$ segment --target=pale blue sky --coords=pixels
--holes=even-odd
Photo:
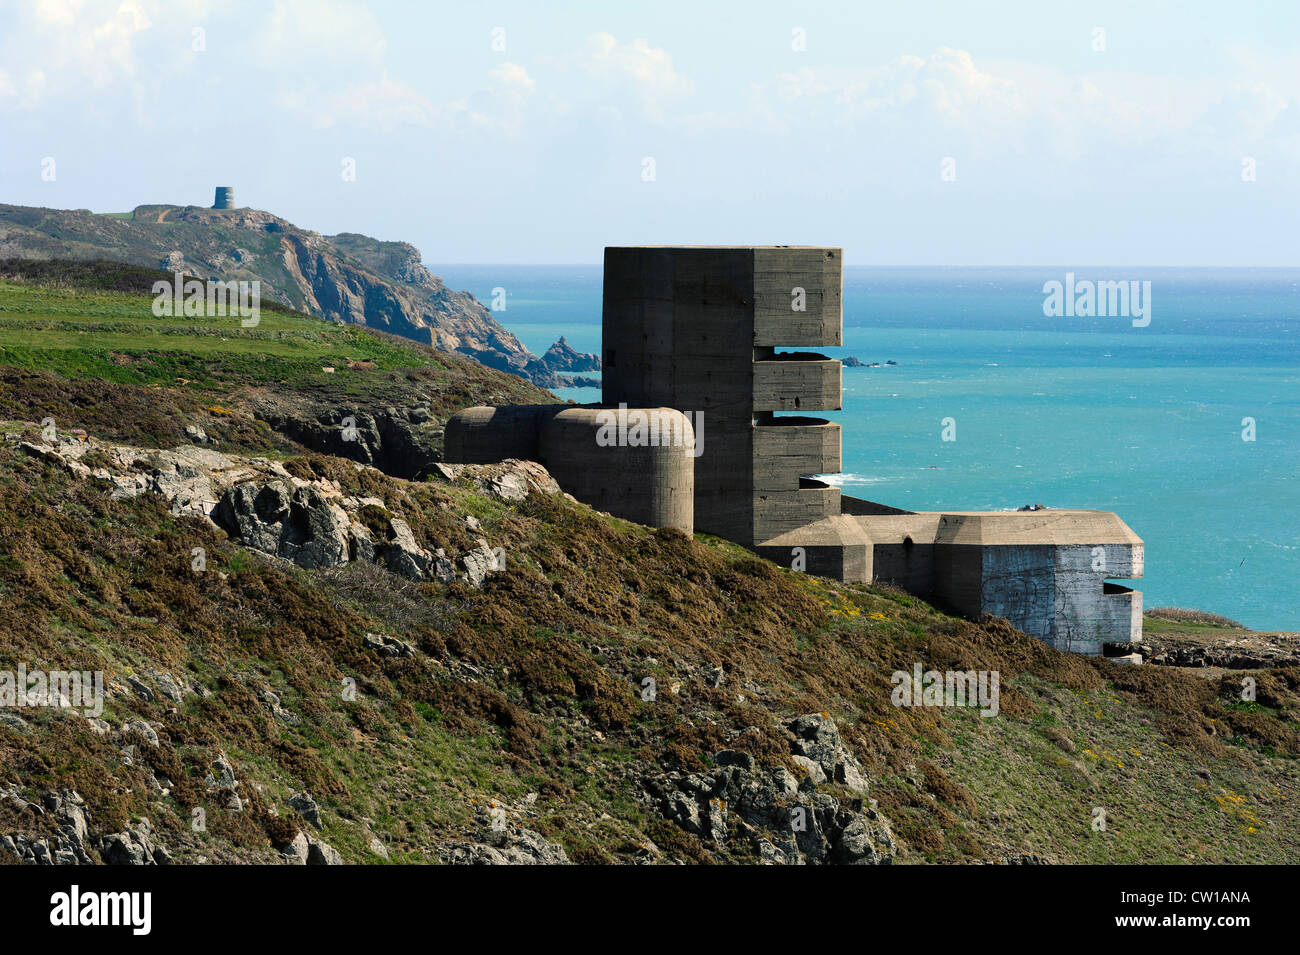
[[[435,262],[598,262],[606,244],[792,243],[844,246],[848,264],[1029,265],[1296,265],[1300,241],[1300,3],[761,3],[360,3],[332,0],[3,0],[0,17],[0,202],[119,212],[147,202],[210,205],[215,184],[233,185],[240,204],[264,208],[320,232],[355,231],[413,242]],[[347,157],[355,160],[355,182],[340,175]],[[45,158],[54,158],[54,181],[41,178]],[[654,181],[643,178],[647,156],[654,160]]]

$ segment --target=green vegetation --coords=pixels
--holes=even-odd
[[[12,438],[38,436],[25,422],[53,413],[61,427],[124,435],[154,447],[197,415],[226,445],[275,452],[296,477],[337,481],[346,494],[377,497],[408,522],[422,546],[460,553],[479,535],[507,552],[507,569],[475,587],[408,582],[367,561],[313,573],[255,555],[200,519],[174,517],[153,497],[120,500],[4,439],[0,453],[0,668],[104,669],[116,686],[103,719],[115,727],[136,716],[155,725],[160,741],[124,766],[119,739],[87,731],[85,719],[51,710],[24,710],[25,727],[0,724],[0,768],[34,802],[47,789],[74,788],[86,799],[93,832],[110,833],[146,815],[178,861],[265,861],[302,821],[286,799],[307,789],[322,807],[323,837],[352,861],[382,861],[369,847],[376,837],[396,862],[431,862],[445,842],[478,839],[494,801],[581,862],[632,861],[651,839],[670,861],[753,861],[746,839],[711,844],[667,822],[649,786],[662,773],[702,771],[726,748],[799,774],[777,721],[806,712],[832,715],[904,850],[899,862],[1043,859],[1059,862],[1295,862],[1300,852],[1300,667],[1255,671],[1256,701],[1242,704],[1240,672],[1213,675],[1157,666],[1126,666],[1057,652],[995,620],[960,621],[892,588],[845,585],[780,569],[731,544],[617,521],[555,495],[503,502],[466,482],[406,481],[304,448],[254,415],[248,394],[270,387],[280,401],[388,403],[415,389],[441,411],[531,387],[427,349],[285,313],[265,313],[255,335],[211,321],[154,319],[142,294],[7,284],[0,291],[0,414]],[[899,708],[891,704],[891,672],[923,667],[1001,673],[1000,716],[987,720],[970,708]],[[219,752],[234,764],[244,809],[233,813],[204,780]],[[195,689],[180,700],[137,698],[127,677],[156,686],[160,671]],[[414,656],[381,656],[364,643],[373,632],[411,644]],[[0,805],[0,834],[49,825]],[[373,360],[377,368],[345,374],[344,358]],[[652,703],[638,692],[646,675],[663,688]],[[190,811],[206,808],[208,831],[192,831]],[[208,569],[191,571],[192,548],[203,547]]]
[[[263,419],[297,417],[309,423],[320,413],[346,408],[351,413],[424,403],[436,419],[475,402],[545,402],[555,397],[517,378],[404,339],[362,327],[332,324],[276,305],[263,304],[257,327],[243,328],[238,317],[156,317],[152,310],[154,281],[172,281],[167,273],[115,263],[29,262],[0,261],[0,411],[6,417],[38,421],[50,415],[63,427],[81,427],[100,437],[144,445],[169,446],[186,441],[185,425],[197,425],[232,449],[266,454],[287,451],[290,446],[270,432]]]
[[[119,383],[176,385],[180,377],[184,386],[212,389],[248,384],[320,382],[323,366],[346,369],[348,361],[372,361],[385,370],[415,367],[443,369],[449,365],[432,350],[420,351],[404,343],[384,341],[377,334],[358,327],[338,326],[283,309],[263,309],[256,327],[242,328],[240,317],[154,317],[151,300],[131,292],[42,287],[0,281],[0,356],[7,365],[48,370],[68,377],[93,378]]]

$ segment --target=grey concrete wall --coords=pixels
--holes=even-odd
[[[1102,654],[1104,643],[1127,643],[1141,640],[1141,592],[1106,582],[1106,575],[1132,566],[1126,545],[1105,545],[1108,568],[1105,572],[1094,569],[1095,558],[1093,544],[1069,545],[990,545],[979,548],[982,578],[976,612],[986,612],[1008,619],[1019,629],[1062,650],[1093,655]]]
[[[538,459],[567,492],[594,508],[652,527],[673,527],[694,534],[694,463],[689,443],[639,447],[601,444],[598,439],[608,431],[608,410],[569,407],[542,423]],[[635,409],[641,413],[659,415],[660,430],[686,436],[687,442],[694,443],[689,420],[679,412],[671,408]]]
[[[704,450],[695,461],[695,522],[698,529],[747,544],[752,542],[751,438],[752,370],[752,249],[606,248],[605,257],[603,316],[603,404],[664,405],[700,418]]]
[[[935,573],[934,558],[935,546],[929,541],[913,541],[900,543],[875,543],[873,557],[875,580],[894,585],[922,597],[929,597],[933,594]]]
[[[444,458],[450,463],[494,463],[511,457],[543,463],[563,489],[594,508],[649,526],[675,528],[694,533],[694,436],[689,419],[673,408],[627,409],[626,417],[635,423],[637,414],[656,415],[656,433],[661,436],[661,444],[642,447],[613,444],[602,446],[598,438],[609,435],[611,421],[616,435],[617,412],[612,410],[551,404],[526,406],[476,407],[457,412],[448,419],[444,435]]]
[[[977,545],[953,545],[939,544],[934,547],[934,578],[933,595],[941,603],[963,615],[978,619],[985,608],[983,601],[982,548]]]
[[[818,576],[823,576],[843,581],[867,583],[871,581],[871,545],[836,544],[824,546],[810,545],[773,546],[764,544],[755,547],[755,553],[785,568],[794,568],[797,548],[802,554],[803,566],[797,569]]]
[[[841,430],[838,424],[821,419],[802,416],[760,416],[761,423],[753,428],[753,458],[752,469],[754,542],[763,542],[795,528],[839,514],[839,489],[819,482],[802,480],[803,475],[839,472],[841,465]]]
[[[510,458],[525,460],[537,460],[541,421],[559,412],[565,405],[519,405],[496,407],[480,406],[462,410],[449,418],[444,430],[444,459],[450,463],[493,463]]]
[[[842,345],[842,251],[833,248],[782,247],[758,247],[753,250],[754,324],[754,345],[790,347],[836,347]],[[797,287],[804,290],[804,311],[795,311],[792,307],[793,293]]]
[[[756,449],[754,411],[839,408],[839,361],[780,362],[773,354],[775,347],[839,345],[841,338],[841,255],[838,249],[786,247],[612,247],[605,250],[603,322],[603,404],[665,405],[690,414],[702,413],[703,452],[695,461],[695,515],[697,528],[751,546],[786,528],[836,513],[837,490],[800,488],[799,475],[838,470],[838,431],[833,466],[810,455],[796,466],[790,460],[756,474],[755,467],[781,441],[767,440],[762,455]],[[802,309],[794,310],[794,288],[802,289]],[[773,521],[761,517],[765,507],[780,515]],[[795,431],[782,431],[780,438],[796,439]]]
[[[1141,594],[1128,588],[1107,583],[1107,576],[1127,577],[1132,572],[1133,560],[1132,548],[1126,545],[1102,545],[1096,548],[1086,544],[1055,547],[1053,557],[1054,587],[1051,630],[1047,640],[1060,649],[1089,654],[1101,654],[1104,643],[1128,643],[1141,638]],[[1105,570],[1098,570],[1095,549],[1104,552]],[[1137,612],[1136,628],[1134,622],[1135,600]]]
[[[782,566],[816,575],[827,576],[846,581],[870,582],[873,575],[873,556],[872,543],[857,521],[850,517],[837,515],[802,526],[755,546],[756,552]]]
[[[840,361],[822,358],[818,360],[785,358],[777,356],[770,359],[755,361],[753,371],[753,411],[805,411],[840,410],[842,397],[842,367]]]

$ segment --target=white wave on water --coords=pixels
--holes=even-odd
[[[838,473],[836,474],[829,474],[813,475],[814,479],[836,487],[859,485],[868,485],[888,483],[890,478],[877,477],[851,473]]]

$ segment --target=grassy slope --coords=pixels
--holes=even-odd
[[[433,415],[442,416],[473,403],[545,402],[555,398],[518,378],[392,335],[352,326],[339,326],[277,307],[263,307],[257,328],[242,328],[237,317],[154,317],[147,289],[166,273],[123,266],[55,262],[21,265],[46,284],[34,285],[0,267],[0,398],[7,416],[38,420],[51,415],[61,428],[83,427],[100,437],[164,447],[185,441],[184,426],[194,423],[222,441],[225,449],[281,454],[289,448],[248,411],[251,397],[266,392],[291,396],[313,407],[409,405],[428,398]],[[374,363],[375,368],[348,369],[348,360]]]
[[[378,860],[365,849],[372,832],[402,861],[428,861],[438,843],[481,831],[490,799],[585,861],[630,860],[648,837],[672,859],[733,861],[751,858],[745,843],[710,849],[663,821],[645,797],[645,779],[664,768],[700,768],[725,746],[747,750],[769,765],[789,761],[775,719],[813,710],[831,713],[871,776],[872,792],[916,862],[1041,856],[1057,862],[1293,861],[1300,857],[1299,670],[1260,671],[1258,703],[1236,702],[1239,674],[1216,679],[1159,667],[1129,667],[1059,653],[996,622],[979,625],[948,617],[896,590],[841,585],[780,570],[723,541],[649,530],[549,497],[507,506],[460,485],[405,482],[325,456],[298,457],[291,467],[385,499],[429,546],[462,545],[465,514],[477,516],[491,545],[506,547],[509,569],[482,589],[403,582],[369,566],[316,574],[264,563],[198,520],[172,518],[153,500],[119,501],[4,442],[0,456],[0,667],[107,669],[118,679],[167,669],[211,693],[146,704],[127,692],[109,701],[110,723],[138,715],[161,724],[162,745],[123,767],[118,745],[86,732],[80,718],[29,710],[27,730],[0,729],[0,779],[38,792],[69,785],[87,798],[96,832],[115,831],[131,816],[147,815],[181,861],[264,858],[297,818],[283,800],[306,787],[324,807],[325,838],[352,860]],[[142,311],[148,299],[105,293],[68,295],[0,286],[0,363],[18,364],[37,380],[0,372],[0,419],[40,418],[32,382],[76,388],[55,375],[102,376],[148,393],[162,420],[260,381],[288,390],[337,387],[342,377],[317,375],[318,365],[367,356],[381,366],[348,386],[390,388],[407,367],[430,369],[447,402],[481,400],[454,360],[413,348],[405,358],[372,336],[264,314],[262,331],[285,330],[287,338],[240,339],[238,348],[208,350],[213,333],[189,334]],[[891,706],[889,674],[919,661],[928,668],[1001,671],[1002,715]],[[201,782],[218,750],[234,761],[246,810],[226,813]],[[70,404],[59,427],[85,426],[98,435],[128,391],[110,390],[99,405]],[[416,644],[414,659],[385,660],[364,649],[361,636],[375,630]],[[291,456],[292,446],[250,424],[231,443],[275,445]],[[643,704],[636,693],[645,675],[680,689]],[[40,826],[0,806],[0,832]],[[269,689],[300,722],[277,720],[262,695]],[[208,807],[209,832],[190,832],[189,809]],[[166,797],[149,787],[148,769],[174,782]],[[192,547],[207,549],[208,571],[189,571]],[[1107,809],[1107,832],[1092,831],[1093,808]],[[355,702],[338,692],[344,676],[358,681]],[[721,665],[727,677],[712,690],[707,672]],[[33,335],[32,322],[47,324],[56,340]]]

